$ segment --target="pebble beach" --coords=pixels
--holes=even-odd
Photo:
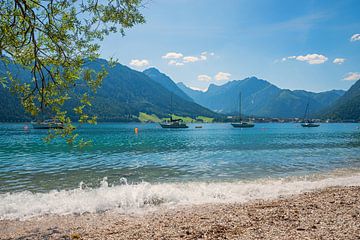
[[[242,204],[237,203],[225,204],[209,204],[182,206],[174,208],[162,208],[155,211],[140,213],[122,214],[111,211],[96,213],[88,213],[73,215],[51,215],[23,220],[0,220],[0,239],[360,239],[360,186],[352,187],[333,187],[286,197],[280,197],[274,200],[260,200]]]

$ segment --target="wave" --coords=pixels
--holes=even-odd
[[[360,173],[344,176],[333,175],[315,179],[303,178],[267,179],[252,181],[222,182],[200,182],[178,183],[164,183],[152,184],[144,182],[139,184],[127,184],[126,179],[121,179],[124,184],[116,186],[109,186],[106,177],[101,182],[100,188],[87,188],[84,183],[80,183],[78,188],[70,190],[55,190],[45,193],[34,193],[27,191],[15,193],[10,193],[0,194],[0,220],[25,219],[44,215],[53,214],[65,215],[68,214],[80,214],[88,212],[92,213],[113,210],[124,212],[142,211],[155,208],[161,206],[173,206],[189,204],[220,203],[243,203],[255,200],[265,199],[273,199],[282,196],[286,196],[333,186],[360,186]]]

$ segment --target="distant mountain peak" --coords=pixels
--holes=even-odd
[[[259,78],[255,76],[250,76],[252,77],[248,77],[242,80],[239,81],[243,81],[258,82],[265,82],[269,84],[271,84],[269,81]]]
[[[178,82],[177,85],[180,86],[185,87],[189,87],[187,85],[182,82]]]
[[[222,87],[223,86],[221,86],[211,83],[208,88],[206,92],[210,92],[218,89]]]
[[[252,77],[248,77],[244,80],[263,80],[261,79],[260,79],[255,76],[250,76]]]
[[[238,108],[238,95],[240,90],[242,93],[242,107],[244,114],[267,117],[299,117],[303,116],[304,110],[310,98],[313,113],[315,114],[337,100],[344,92],[340,90],[336,90],[328,92],[316,93],[306,91],[298,90],[293,91],[288,89],[281,89],[268,81],[255,76],[251,76],[240,80],[234,80],[226,82],[222,85],[210,84],[208,90],[204,92],[195,91],[191,89],[182,86],[182,90],[196,102],[214,111],[219,111],[230,114],[236,112]]]
[[[171,92],[177,95],[187,101],[194,102],[192,101],[194,100],[181,90],[181,89],[170,77],[165,74],[161,72],[157,69],[153,67],[145,70],[142,72],[146,75],[153,81],[161,85]]]
[[[166,75],[164,73],[160,72],[160,70],[154,67],[151,67],[146,69],[142,72],[145,73],[156,73],[163,74]]]

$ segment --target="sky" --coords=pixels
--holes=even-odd
[[[152,67],[156,67],[177,82],[182,82],[194,89],[206,90],[210,84],[221,85],[232,80],[239,80],[253,76],[266,80],[281,88],[306,90],[318,92],[336,89],[348,89],[360,76],[360,0],[222,0],[147,0],[141,11],[146,19],[146,23],[127,30],[125,37],[115,34],[108,36],[101,44],[101,57],[106,59],[115,58],[121,63],[139,71]]]

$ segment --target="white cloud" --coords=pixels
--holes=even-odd
[[[210,53],[206,51],[205,51],[201,53],[200,57],[202,60],[206,60],[210,57],[216,56],[215,55],[215,53],[214,52],[210,52]]]
[[[204,60],[202,61],[207,60],[207,56],[205,55],[201,55],[200,58],[200,60]]]
[[[183,56],[183,54],[181,53],[173,52],[169,52],[162,56],[163,59],[172,59],[167,63],[170,65],[179,66],[183,65],[187,63],[192,63],[200,61],[205,61],[210,57],[208,56],[213,56],[215,55],[213,52],[209,53],[205,51],[203,52],[201,52],[200,55],[196,56]]]
[[[291,56],[287,57],[282,58],[281,62],[282,60],[283,62],[289,59],[295,59],[298,57],[296,56]]]
[[[196,62],[200,60],[200,58],[195,56],[185,56],[187,57],[183,57],[183,62],[186,63],[192,62]]]
[[[203,74],[202,75],[198,75],[197,78],[198,81],[210,82],[212,79],[210,76]]]
[[[190,62],[204,61],[208,59],[208,56],[214,56],[214,53],[210,53],[210,55],[208,52],[204,51],[205,52],[201,52],[200,56],[187,56],[183,58],[183,60],[185,63]]]
[[[168,63],[168,65],[179,66],[183,66],[184,64],[184,63],[176,61],[177,60],[170,60]]]
[[[134,59],[130,61],[129,65],[134,67],[138,67],[138,68],[147,66],[149,65],[149,61],[145,59],[141,60],[137,59]]]
[[[229,79],[231,75],[230,73],[223,72],[219,72],[215,75],[215,79],[218,81],[225,80],[229,80]]]
[[[351,42],[356,41],[360,41],[360,34],[358,33],[359,34],[355,34],[351,37],[350,41],[353,41]]]
[[[163,56],[161,57],[164,59],[178,59],[183,57],[183,54],[181,53],[173,52],[169,52],[167,53]]]
[[[304,61],[310,64],[322,64],[328,60],[329,59],[325,56],[320,54],[308,54],[303,56],[298,56],[297,55],[296,60],[300,61]]]
[[[360,73],[356,72],[349,72],[345,78],[342,80],[352,81],[359,80],[360,78]]]
[[[345,62],[346,59],[344,58],[335,58],[333,61],[334,64],[339,64],[340,65]]]
[[[308,55],[300,56],[302,55],[296,56],[291,56],[282,58],[282,61],[285,61],[289,59],[295,59],[299,61],[303,61],[308,63],[311,64],[322,64],[328,60],[329,59],[325,56],[320,54],[306,54]]]
[[[209,56],[208,52],[205,51],[201,53],[200,58],[202,60],[207,60],[208,54]]]

